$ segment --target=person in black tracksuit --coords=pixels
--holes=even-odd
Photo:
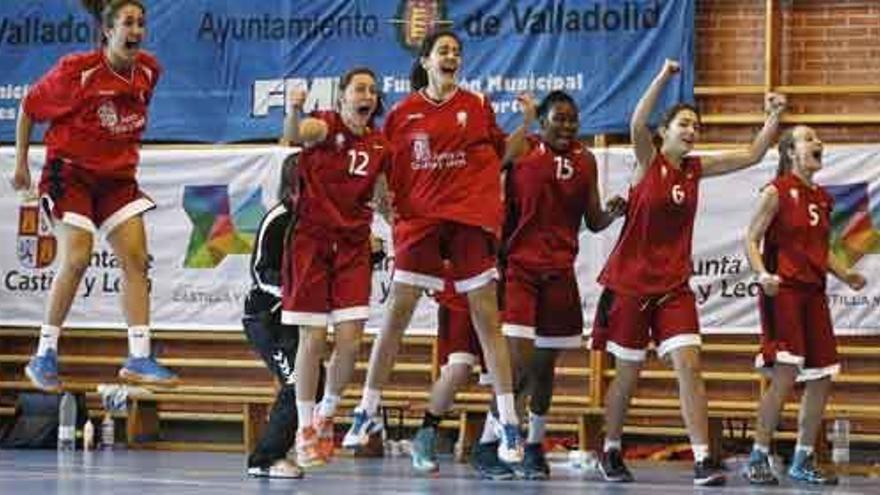
[[[268,427],[247,459],[247,471],[250,476],[281,478],[298,478],[302,476],[302,470],[285,456],[294,442],[297,423],[294,365],[298,344],[298,330],[296,326],[282,325],[280,320],[282,259],[288,234],[295,223],[296,182],[295,172],[297,153],[289,156],[284,162],[279,196],[281,201],[264,215],[259,226],[250,263],[250,271],[253,284],[245,302],[243,320],[243,327],[248,340],[278,380],[280,388],[270,414]]]

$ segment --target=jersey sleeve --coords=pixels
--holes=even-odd
[[[81,86],[79,72],[74,61],[71,57],[64,57],[36,82],[29,90],[23,102],[23,109],[25,113],[37,122],[41,122],[58,118],[73,111],[77,106]]]
[[[584,148],[583,154],[584,160],[585,176],[588,185],[598,183],[598,168],[595,156],[590,150]]]
[[[157,58],[152,54],[142,50],[139,54],[139,61],[142,65],[150,85],[150,90],[148,96],[147,105],[152,97],[153,92],[159,81],[163,73],[163,69]]]

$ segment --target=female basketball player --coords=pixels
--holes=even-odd
[[[867,283],[861,274],[844,266],[829,250],[830,221],[833,199],[812,177],[822,168],[823,144],[812,128],[798,126],[784,134],[779,144],[779,164],[776,178],[762,190],[758,208],[749,226],[746,245],[749,261],[762,288],[759,300],[762,328],[762,348],[756,364],[770,373],[771,383],[759,406],[755,439],[746,474],[752,484],[778,484],[778,479],[771,469],[768,456],[773,433],[776,429],[782,408],[796,381],[806,382],[799,411],[797,443],[794,458],[788,472],[791,479],[812,484],[836,484],[837,477],[822,472],[816,467],[813,452],[831,385],[831,378],[840,368],[825,290],[827,274],[831,273],[854,290],[859,290]]]
[[[617,243],[599,277],[604,289],[597,308],[592,344],[594,349],[607,349],[615,358],[616,372],[606,395],[606,437],[600,467],[606,480],[624,482],[634,480],[623,461],[620,442],[624,418],[651,340],[656,344],[658,355],[671,360],[677,375],[683,419],[688,430],[695,458],[695,485],[716,485],[725,483],[724,475],[709,456],[707,406],[699,359],[700,337],[695,298],[688,284],[691,272],[692,235],[697,206],[698,184],[702,178],[730,173],[758,163],[770,145],[776,131],[785,100],[776,95],[767,95],[768,116],[763,127],[747,150],[700,157],[689,155],[699,137],[700,119],[695,107],[685,104],[674,105],[664,116],[655,134],[648,128],[648,119],[663,88],[680,69],[678,62],[667,60],[637,105],[631,120],[631,134],[637,163],[631,181],[624,225]]]
[[[29,190],[31,182],[27,158],[34,122],[48,122],[49,127],[45,135],[46,158],[39,184],[42,207],[52,216],[58,244],[59,265],[51,286],[37,350],[24,371],[37,388],[49,391],[60,390],[57,363],[57,344],[59,335],[83,275],[90,262],[95,234],[102,229],[119,261],[122,275],[122,306],[128,328],[129,355],[119,373],[122,379],[147,384],[172,385],[178,381],[176,375],[156,362],[152,355],[150,342],[148,256],[143,214],[156,206],[141,190],[135,178],[141,135],[146,127],[148,106],[162,70],[155,57],[141,49],[145,37],[146,9],[140,0],[112,0],[108,2],[83,2],[100,23],[102,41],[98,50],[65,56],[31,87],[23,101],[16,128],[16,167],[13,182],[17,190]]]

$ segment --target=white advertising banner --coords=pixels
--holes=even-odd
[[[281,164],[289,150],[276,147],[207,149],[144,149],[138,181],[159,207],[147,214],[153,327],[159,329],[239,330],[243,300],[249,288],[248,259],[259,218],[275,201]],[[703,181],[694,244],[694,274],[691,285],[697,297],[704,332],[757,333],[756,289],[744,254],[743,237],[761,187],[774,177],[777,157],[771,152],[760,165],[744,171]],[[830,278],[828,291],[835,327],[842,334],[880,334],[880,216],[880,146],[828,148],[824,157],[825,167],[816,178],[835,198],[833,249],[867,276],[870,284],[859,294]],[[51,231],[35,219],[35,203],[24,201],[8,184],[14,165],[14,150],[0,147],[0,314],[0,325],[39,325],[50,285],[56,269]],[[109,328],[124,326],[119,304],[120,276],[117,260],[101,234],[65,326]],[[586,324],[589,328],[600,289],[594,280],[616,240],[622,221],[597,235],[583,230],[577,266]],[[604,195],[625,194],[633,160],[631,149],[596,150]],[[370,329],[379,327],[390,286],[392,260],[374,270]],[[418,307],[411,326],[413,333],[435,333],[437,307],[426,297]],[[41,149],[34,149],[30,155],[33,177],[38,177],[43,158]],[[387,239],[388,227],[379,219],[374,226],[376,233]]]

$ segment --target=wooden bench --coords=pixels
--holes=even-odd
[[[180,371],[183,383],[174,390],[156,392],[153,412],[149,401],[139,399],[131,433],[145,439],[155,435],[161,421],[192,421],[241,422],[243,444],[208,445],[189,442],[177,446],[165,441],[138,443],[138,448],[198,448],[242,451],[258,434],[276,392],[262,362],[249,350],[242,332],[179,332],[157,331],[153,336],[160,361]],[[712,438],[748,435],[759,393],[767,383],[748,365],[725,372],[732,358],[748,363],[758,350],[754,337],[705,336],[703,347],[704,375],[710,387],[709,415]],[[557,389],[550,414],[554,416],[547,428],[550,432],[576,433],[582,448],[601,440],[602,406],[607,383],[615,375],[606,354],[593,351],[587,355],[567,353],[557,372]],[[95,387],[110,367],[114,376],[127,340],[125,330],[65,330],[62,336],[61,365],[67,389],[86,392],[91,403],[96,403]],[[863,390],[880,382],[880,376],[871,372],[870,361],[880,350],[869,338],[850,338],[838,347],[846,373],[836,376],[835,392],[854,390],[859,395],[829,406],[828,417],[864,418],[869,430],[851,434],[852,441],[880,441],[880,410],[870,398],[860,399]],[[406,410],[395,410],[397,428],[419,426],[421,413],[428,401],[429,385],[439,374],[435,339],[429,336],[404,338],[404,359],[395,365],[395,379],[383,393],[385,401],[406,401]],[[685,435],[679,420],[678,401],[667,394],[675,377],[674,371],[654,367],[643,371],[640,389],[632,404],[634,420],[626,425],[625,434],[675,436]],[[32,390],[20,374],[37,336],[36,329],[0,329],[0,391]],[[457,429],[464,446],[475,434],[491,396],[488,389],[471,388],[457,395],[453,417],[440,423],[442,428]],[[342,409],[354,406],[362,390],[357,384],[344,391]],[[348,421],[347,411],[340,411],[340,424]],[[862,406],[864,415],[848,415]],[[783,431],[777,438],[788,438],[792,433]],[[206,411],[212,400],[218,410]],[[789,404],[785,417],[795,416]],[[364,359],[355,368],[366,369]],[[850,372],[849,362],[855,362],[854,372]],[[730,389],[714,385],[730,384]]]

